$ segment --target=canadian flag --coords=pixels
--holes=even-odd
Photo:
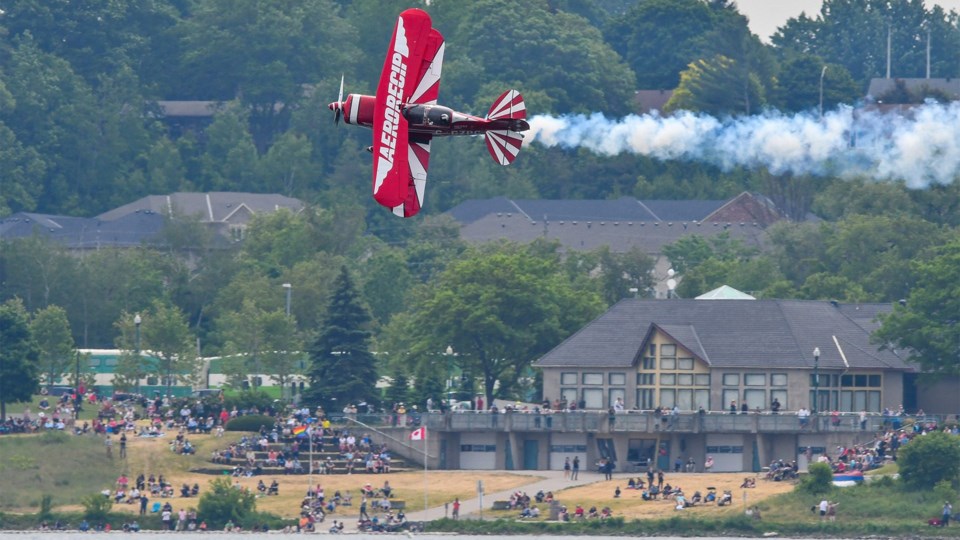
[[[415,441],[424,440],[426,436],[426,427],[421,427],[411,432],[410,439]]]

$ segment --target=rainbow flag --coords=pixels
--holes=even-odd
[[[294,427],[292,431],[293,435],[295,435],[296,436],[306,432],[307,429],[306,426],[300,425],[301,426]]]

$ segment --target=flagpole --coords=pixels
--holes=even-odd
[[[428,479],[427,443],[427,435],[426,426],[423,426],[423,437],[424,471],[424,511],[428,510],[428,488],[429,484]]]

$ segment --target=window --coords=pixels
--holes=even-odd
[[[602,389],[584,389],[582,392],[582,398],[584,402],[584,408],[589,409],[605,409],[603,401],[603,393]]]
[[[661,389],[660,394],[660,405],[665,408],[672,409],[676,403],[676,390],[672,389]]]
[[[625,389],[621,388],[609,389],[609,397],[608,406],[612,406],[616,403],[618,398],[625,404]]]
[[[653,389],[637,389],[637,406],[641,409],[650,410],[655,408],[654,391]]]
[[[739,374],[724,374],[722,380],[723,386],[739,386],[740,380]]]
[[[105,367],[106,366],[114,366],[118,365],[118,358],[114,358],[110,357],[112,358],[106,358],[104,362]]]
[[[642,373],[637,375],[637,385],[654,385],[655,383],[654,376],[656,375],[652,373]]]
[[[566,402],[567,404],[572,403],[578,402],[578,392],[576,388],[561,388],[560,395],[561,400]]]
[[[868,375],[868,387],[881,387],[882,385],[881,375]]]
[[[739,400],[739,390],[723,390],[722,395],[723,400],[722,405],[724,409],[729,409],[731,402],[732,402],[739,408],[740,403]]]
[[[751,411],[757,408],[763,410],[767,408],[766,399],[766,390],[756,389],[749,389],[744,391],[744,399]]]
[[[710,386],[710,374],[695,374],[694,377],[696,386]]]
[[[661,358],[660,366],[662,370],[676,370],[676,358]]]
[[[709,390],[703,389],[694,390],[694,404],[697,408],[702,407],[706,410],[710,410]]]
[[[626,373],[609,373],[609,384],[616,386],[622,386],[626,384]]]
[[[771,386],[787,386],[787,374],[781,373],[775,373],[771,375]]]
[[[666,357],[676,357],[676,345],[670,344],[661,345],[661,349],[660,354],[661,358]]]
[[[583,385],[603,385],[603,373],[583,373]]]
[[[562,372],[560,381],[561,385],[577,385],[578,375],[576,372]]]
[[[676,396],[676,404],[680,410],[694,410],[693,401],[693,391],[689,389],[678,389]]]
[[[694,370],[694,358],[679,358],[677,366],[679,370]]]
[[[470,444],[461,444],[460,447],[461,452],[483,452],[487,453],[496,452],[496,445]]]
[[[655,357],[656,355],[656,344],[650,343],[648,349],[649,353],[648,353],[651,357]]]
[[[676,374],[660,374],[660,385],[671,386],[676,385]]]
[[[747,386],[764,386],[766,383],[766,378],[765,374],[744,374],[744,384]]]
[[[677,384],[680,386],[693,386],[693,374],[678,374],[677,377]]]
[[[647,370],[656,370],[656,359],[652,357],[645,357],[642,361],[642,369]]]
[[[550,451],[556,453],[586,453],[586,445],[550,445]]]
[[[774,399],[778,400],[780,404],[780,410],[782,411],[789,410],[788,406],[787,397],[787,390],[781,390],[771,390],[770,394],[771,404],[772,404]]]

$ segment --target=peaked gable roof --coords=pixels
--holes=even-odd
[[[667,300],[627,299],[620,302],[535,362],[538,367],[633,367],[651,334],[651,328],[658,328],[713,367],[770,369],[812,368],[814,347],[821,349],[820,367],[824,369],[842,369],[848,368],[913,370],[901,357],[890,351],[882,351],[870,342],[870,333],[857,321],[829,302],[790,300],[759,300],[748,302],[737,300],[697,300],[677,299]]]
[[[275,211],[281,208],[286,208],[296,212],[303,208],[303,203],[297,199],[275,194],[261,194],[241,192],[211,192],[207,193],[191,192],[177,192],[169,195],[151,195],[106,212],[97,217],[103,220],[115,220],[122,216],[139,212],[152,212],[170,216],[176,214],[199,217],[203,222],[229,222],[239,208],[245,207],[246,211],[254,213]]]

